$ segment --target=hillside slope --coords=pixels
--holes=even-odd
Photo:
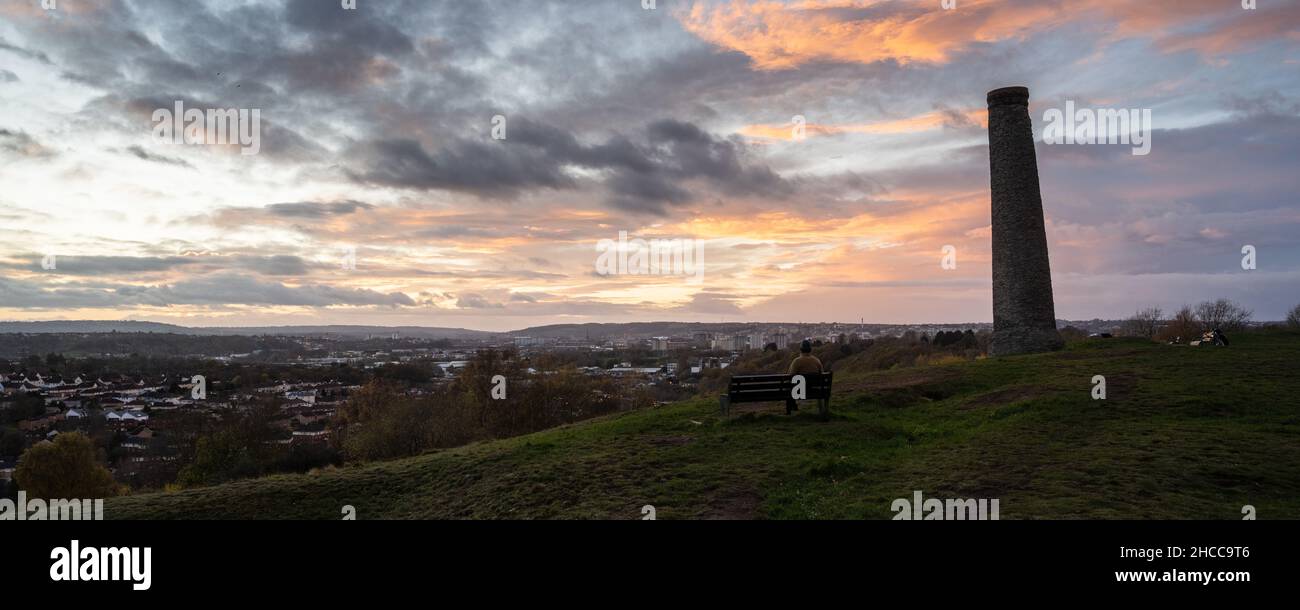
[[[1179,518],[1240,519],[1242,505],[1255,505],[1260,519],[1300,517],[1300,333],[1241,335],[1229,349],[1178,347],[1123,340],[1094,340],[1057,353],[863,374],[837,372],[832,421],[822,423],[810,412],[787,418],[777,403],[725,419],[716,414],[716,400],[696,400],[650,411],[623,414],[508,440],[489,442],[398,461],[297,476],[278,476],[183,492],[125,497],[107,502],[108,518],[340,519],[342,505],[355,505],[359,519],[456,518],[589,518],[640,519],[642,505],[655,505],[658,518],[888,519],[891,501],[922,489],[928,498],[1000,498],[1001,518]],[[1089,396],[1094,374],[1107,377],[1108,399],[1096,402]]]

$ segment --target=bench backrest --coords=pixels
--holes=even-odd
[[[731,377],[728,389],[728,395],[732,403],[779,401],[790,400],[794,383],[792,375],[748,375]],[[829,399],[831,394],[832,372],[804,374],[807,399]]]

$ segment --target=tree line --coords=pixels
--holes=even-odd
[[[1237,302],[1224,298],[1200,302],[1195,306],[1185,305],[1169,316],[1159,307],[1148,307],[1138,311],[1122,324],[1121,333],[1126,336],[1139,337],[1162,341],[1190,341],[1199,340],[1203,334],[1217,329],[1224,333],[1239,332],[1249,327],[1253,321],[1254,313]],[[1289,312],[1285,324],[1291,328],[1300,330],[1300,304]]]

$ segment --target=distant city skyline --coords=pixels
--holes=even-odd
[[[1225,296],[1255,311],[1255,320],[1281,320],[1300,299],[1300,180],[1300,5],[1261,2],[1255,11],[1221,0],[963,0],[948,11],[937,0],[659,1],[653,11],[634,1],[557,2],[363,1],[346,11],[333,2],[79,0],[47,12],[36,2],[0,3],[0,225],[0,320],[146,320],[197,327],[307,325],[439,326],[501,332],[551,324],[673,321],[751,323],[816,318],[886,324],[957,324],[991,322],[986,91],[1011,84],[1030,88],[1058,319],[1120,319],[1153,304],[1167,310]],[[1065,108],[1131,110],[1152,120],[1147,155],[1131,146],[1043,144],[1046,111]],[[190,145],[154,134],[160,110],[259,110],[257,145]],[[681,241],[704,261],[698,272],[632,274],[599,258],[620,236]],[[1248,245],[1257,266],[1241,268]]]

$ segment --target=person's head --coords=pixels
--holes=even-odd
[[[800,352],[804,354],[810,354],[812,350],[812,344],[810,340],[806,339],[802,341],[800,348]]]

